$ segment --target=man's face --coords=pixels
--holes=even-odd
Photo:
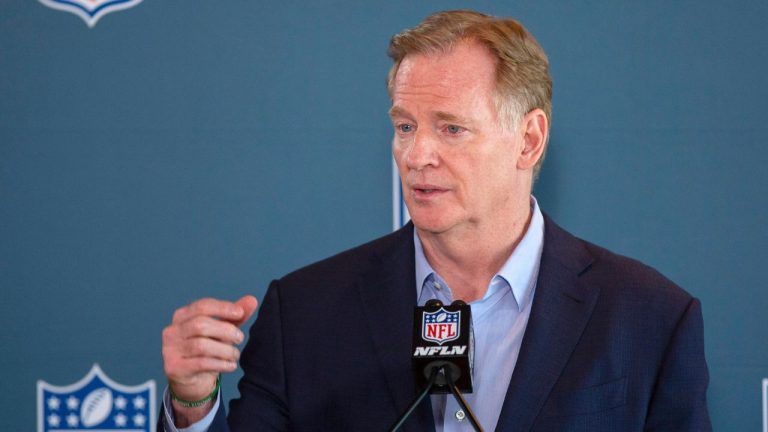
[[[521,133],[502,129],[493,102],[495,79],[495,60],[485,47],[477,43],[465,42],[459,44],[449,54],[409,55],[404,58],[395,77],[392,108],[390,114],[394,126],[393,151],[403,186],[403,194],[413,222],[419,229],[434,233],[457,232],[480,227],[493,229],[519,211],[519,190],[526,174],[516,167],[522,143]]]

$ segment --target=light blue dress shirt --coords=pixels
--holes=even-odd
[[[495,430],[511,377],[518,358],[522,340],[529,317],[539,269],[544,237],[544,221],[535,198],[531,197],[532,217],[528,229],[518,245],[497,274],[493,277],[483,298],[470,303],[474,341],[473,393],[464,395],[465,400],[485,431]],[[416,266],[416,285],[418,304],[423,306],[430,299],[438,299],[444,304],[450,304],[453,300],[452,292],[443,279],[432,268],[425,257],[420,239],[414,231]],[[471,423],[452,395],[431,395],[436,432],[474,431]]]
[[[531,196],[532,217],[527,230],[520,242],[497,274],[493,277],[483,298],[471,303],[474,344],[473,393],[464,395],[466,401],[485,431],[491,431],[495,429],[511,377],[518,358],[522,340],[529,317],[539,269],[544,237],[544,221],[536,200]],[[428,300],[435,298],[448,305],[454,300],[451,289],[429,264],[424,254],[420,239],[414,230],[415,262],[416,278],[415,282],[418,304],[423,306]],[[473,431],[472,425],[451,395],[432,395],[433,413],[437,432]],[[221,401],[219,395],[211,412],[198,422],[182,430],[175,427],[169,392],[166,387],[163,398],[165,409],[163,421],[168,432],[205,432],[212,422]]]

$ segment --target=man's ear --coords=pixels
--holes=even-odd
[[[543,156],[548,137],[549,127],[549,123],[546,115],[543,110],[536,108],[527,113],[522,119],[519,132],[523,135],[523,147],[518,159],[517,167],[522,170],[534,168],[539,160]]]

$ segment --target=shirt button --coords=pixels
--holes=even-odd
[[[466,416],[463,410],[459,409],[461,410],[456,411],[455,416],[458,421],[462,421]]]
[[[435,289],[440,290],[442,288],[440,283],[438,282],[433,282],[433,285]]]

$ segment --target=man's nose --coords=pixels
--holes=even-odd
[[[439,141],[432,131],[426,130],[417,130],[411,145],[406,156],[406,162],[409,169],[420,170],[429,166],[436,167],[439,165]]]

